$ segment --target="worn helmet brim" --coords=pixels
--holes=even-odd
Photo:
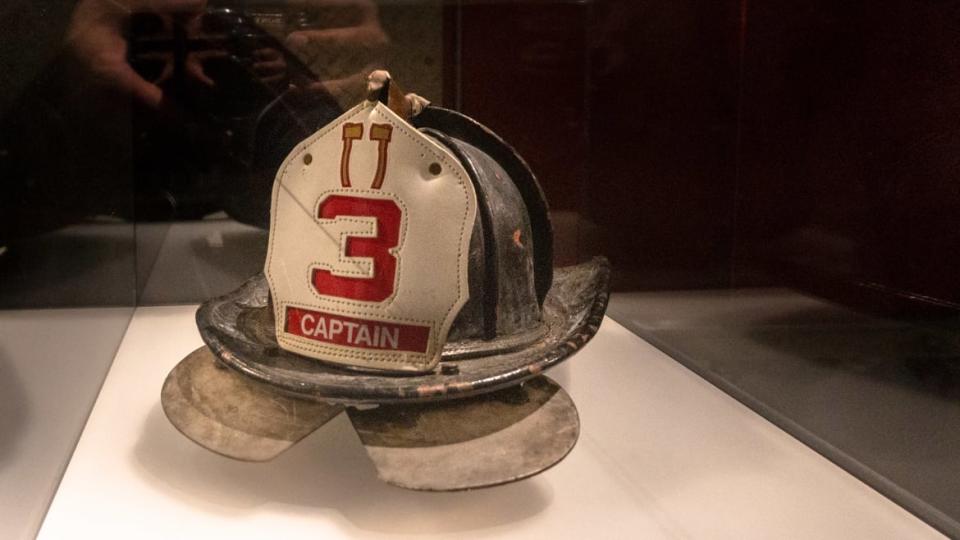
[[[262,275],[255,276],[235,291],[204,303],[197,312],[197,322],[202,338],[221,364],[291,397],[331,403],[354,404],[421,402],[473,396],[519,384],[562,362],[583,347],[597,332],[604,316],[609,294],[609,264],[605,258],[599,257],[583,264],[555,269],[552,283],[543,305],[543,321],[546,331],[538,340],[511,351],[459,359],[457,352],[465,343],[447,343],[439,365],[433,372],[411,375],[353,370],[302,356],[282,349],[277,345],[267,283]]]
[[[557,383],[542,375],[516,386],[463,399],[357,408],[280,396],[274,389],[220,365],[207,347],[201,347],[182,360],[169,374],[162,389],[162,408],[173,425],[192,441],[209,450],[234,459],[249,461],[267,461],[275,458],[345,410],[381,480],[410,490],[451,491],[493,486],[520,480],[544,471],[561,461],[575,445],[580,429],[578,413],[569,395]]]
[[[271,460],[344,411],[342,406],[316,401],[306,401],[279,395],[273,387],[256,381],[221,365],[205,345],[189,354],[168,374],[161,392],[161,402],[164,412],[173,425],[188,438],[207,449],[233,459],[258,462]]]

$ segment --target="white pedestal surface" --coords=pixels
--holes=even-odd
[[[10,310],[0,311],[0,540],[28,540],[35,536],[66,467],[134,310],[130,308],[105,308]]]
[[[201,343],[194,321],[195,306],[138,308],[40,532],[40,538],[379,538],[420,536],[470,538],[940,538],[933,529],[608,318],[587,348],[549,374],[569,392],[580,410],[582,430],[578,445],[562,463],[538,476],[515,484],[471,492],[429,493],[407,491],[381,483],[344,414],[270,463],[239,463],[202,449],[178,433],[164,416],[159,403],[160,389],[168,370]]]

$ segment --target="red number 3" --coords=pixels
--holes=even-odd
[[[376,237],[347,237],[341,257],[368,257],[373,259],[373,277],[351,277],[335,276],[328,269],[314,269],[312,276],[312,284],[320,294],[362,301],[379,302],[386,300],[393,294],[397,267],[397,258],[389,251],[399,245],[402,211],[395,201],[387,199],[372,199],[341,195],[332,195],[325,199],[318,207],[318,217],[322,219],[334,219],[339,216],[372,217],[376,219]]]

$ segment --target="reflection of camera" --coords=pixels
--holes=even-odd
[[[212,8],[188,27],[187,21],[174,18],[171,23],[151,14],[132,15],[129,27],[129,62],[140,75],[161,87],[182,114],[175,120],[152,111],[138,111],[135,120],[135,167],[138,183],[138,217],[194,219],[221,207],[240,221],[265,225],[269,208],[269,193],[275,171],[292,146],[339,114],[340,108],[332,97],[310,85],[317,82],[315,75],[277,39],[247,15],[228,8]],[[268,56],[274,69],[270,73],[257,72],[257,61]],[[213,82],[201,80],[191,73],[191,63]]]
[[[128,62],[143,78],[161,87],[166,104],[157,110],[117,98],[67,52],[48,67],[0,118],[0,244],[48,231],[100,214],[139,220],[196,219],[221,209],[242,222],[265,225],[269,212],[270,193],[276,169],[295,144],[342,112],[335,100],[318,86],[319,80],[277,37],[310,23],[308,17],[291,12],[287,17],[270,19],[265,14],[288,13],[275,7],[259,11],[258,19],[278,26],[276,36],[266,31],[251,17],[236,10],[212,7],[199,20],[134,13],[126,23]],[[268,74],[258,73],[256,63],[265,51],[271,51],[275,68]],[[199,65],[211,84],[190,74]]]
[[[310,29],[317,26],[317,12],[306,9],[291,9],[290,3],[285,0],[218,0],[209,4],[221,8],[226,8],[242,12],[259,27],[263,29],[275,37],[284,37],[294,31]]]
[[[144,79],[160,86],[186,104],[205,109],[212,116],[251,114],[258,111],[293,84],[301,87],[317,80],[312,72],[282,45],[277,38],[267,32],[246,15],[228,8],[209,9],[196,23],[175,18],[170,22],[153,13],[134,13],[128,24],[129,62]],[[283,67],[281,71],[266,77],[255,72],[256,57],[261,51],[278,55]],[[213,80],[215,87],[203,89],[198,86],[198,80],[189,78],[186,67],[191,60],[202,67],[203,72]]]

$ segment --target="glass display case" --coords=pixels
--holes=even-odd
[[[960,241],[958,188],[960,46],[954,38],[960,12],[947,3],[900,0],[872,6],[823,2],[746,2],[277,0],[11,0],[0,10],[0,326],[0,537],[61,537],[73,531],[123,536],[143,522],[159,537],[311,530],[346,536],[389,534],[571,536],[598,530],[620,536],[960,536],[960,458],[953,450],[960,435]],[[162,419],[159,390],[167,371],[201,342],[193,317],[198,304],[234,290],[265,267],[273,179],[293,146],[368,96],[367,75],[384,68],[403,90],[473,118],[507,141],[533,170],[549,204],[554,264],[560,268],[603,255],[611,262],[612,295],[598,337],[555,375],[578,401],[583,428],[571,459],[535,480],[465,494],[405,494],[376,486],[348,424],[333,422],[328,438],[308,437],[305,448],[264,469],[199,454]]]

